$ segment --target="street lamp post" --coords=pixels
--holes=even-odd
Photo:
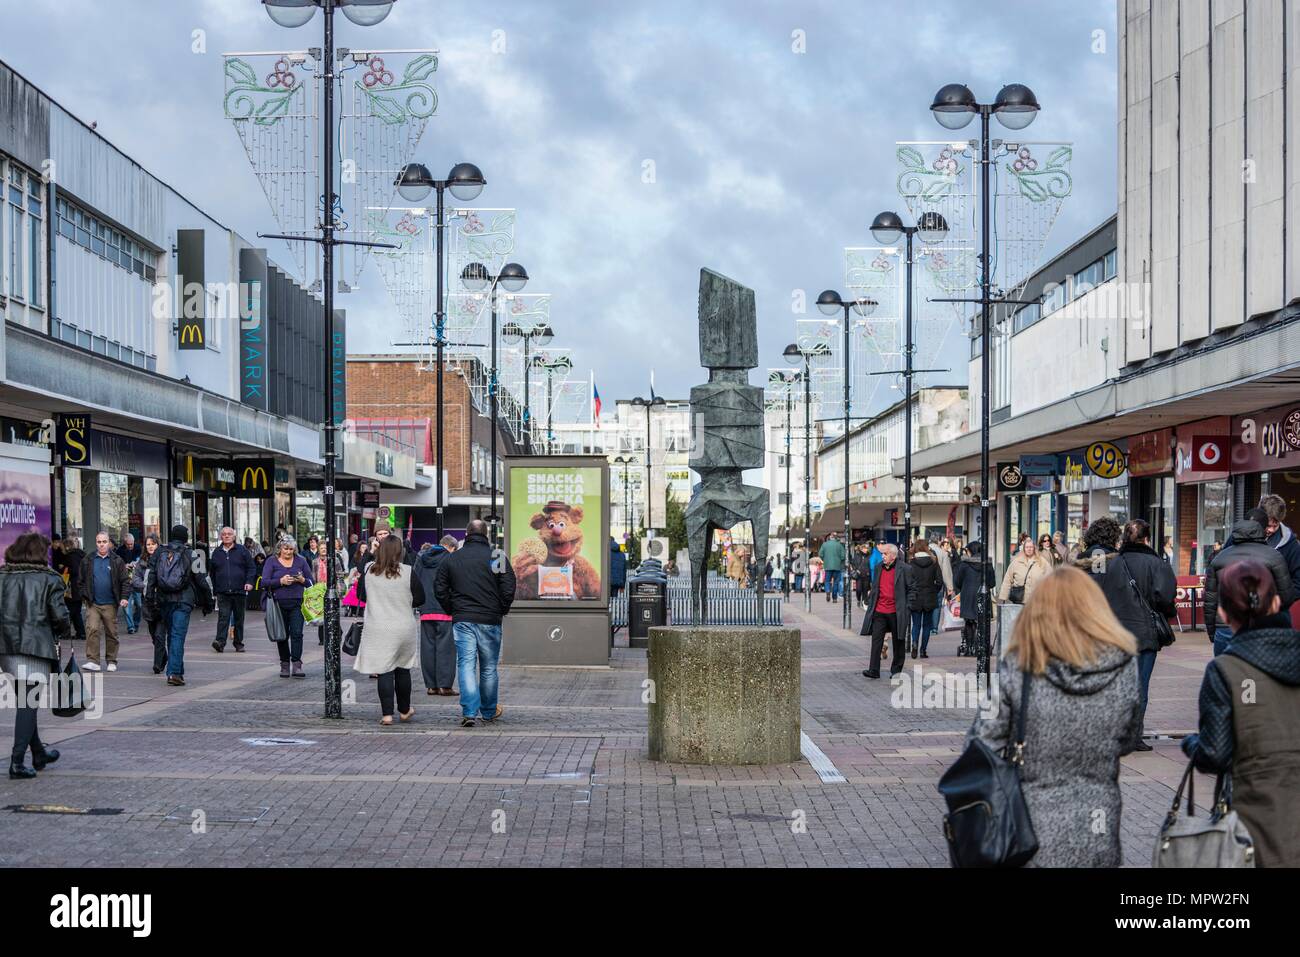
[[[503,341],[510,342],[522,341],[524,353],[524,403],[523,416],[525,428],[525,439],[527,451],[531,454],[533,450],[532,435],[532,422],[530,406],[530,344],[534,339],[543,347],[553,340],[553,331],[550,325],[544,322],[527,328],[517,322],[510,322],[504,325],[501,332]]]
[[[652,398],[635,397],[631,401],[633,405],[646,407],[646,441],[645,445],[646,457],[646,494],[645,529],[649,530],[651,526],[652,515],[651,500],[652,478],[651,431],[651,413],[654,408],[661,407],[666,404],[662,396],[652,396]]]
[[[547,436],[546,455],[552,454],[553,434],[553,378],[557,372],[570,370],[572,366],[572,359],[566,355],[551,357],[539,354],[533,356],[533,364],[547,375]]]
[[[492,275],[484,264],[474,261],[463,268],[461,277],[463,285],[472,292],[488,291],[491,317],[490,332],[490,366],[488,380],[491,423],[491,503],[489,521],[494,546],[500,547],[499,533],[500,527],[497,511],[498,472],[497,463],[498,404],[497,335],[497,304],[498,286],[509,293],[522,291],[529,278],[525,268],[517,263],[506,263],[497,275]]]
[[[851,412],[850,377],[851,326],[850,309],[863,317],[869,316],[875,309],[877,301],[864,297],[845,302],[836,290],[825,290],[818,297],[817,306],[824,315],[833,316],[842,312],[843,328],[843,350],[842,365],[843,387],[844,471],[844,548],[847,561],[852,543],[850,512],[850,447]],[[842,615],[843,628],[850,629],[852,622],[851,600],[849,596],[849,589],[845,588]],[[845,571],[841,569],[841,581]]]
[[[805,611],[811,612],[811,578],[809,562],[811,549],[811,394],[810,363],[811,353],[800,349],[796,343],[792,343],[785,348],[783,355],[786,361],[791,364],[802,364],[801,374],[804,387],[805,434],[804,439],[804,513],[805,541],[803,558],[804,568],[804,581]]]
[[[438,420],[436,447],[436,538],[440,541],[445,532],[443,475],[444,471],[444,349],[447,343],[444,295],[445,237],[445,215],[444,192],[449,189],[455,199],[472,202],[481,193],[486,181],[478,167],[469,163],[455,164],[444,180],[435,180],[427,167],[414,162],[403,168],[395,182],[400,196],[411,202],[422,202],[432,191],[436,191],[435,221],[436,298],[435,311],[436,381],[436,405]]]
[[[1001,124],[1011,130],[1022,130],[1032,123],[1040,107],[1032,90],[1021,84],[1008,84],[1000,90],[993,104],[979,104],[968,86],[958,83],[944,85],[936,94],[930,109],[937,122],[947,130],[963,129],[978,113],[981,123],[980,137],[977,143],[981,182],[981,212],[980,297],[976,300],[936,300],[978,302],[981,307],[981,445],[980,471],[981,573],[978,607],[977,674],[989,678],[991,645],[990,638],[990,606],[988,586],[991,546],[988,483],[990,467],[990,363],[992,304],[992,264],[990,244],[990,178],[993,144],[990,140],[990,117],[996,114]]]
[[[617,456],[614,460],[615,465],[622,465],[623,469],[624,516],[625,533],[624,542],[630,537],[630,490],[628,472],[630,466],[634,461],[632,457]]]
[[[948,233],[948,226],[943,216],[933,211],[924,212],[915,226],[905,226],[896,212],[888,211],[877,214],[870,228],[873,238],[883,246],[893,246],[905,235],[905,370],[905,457],[904,518],[903,544],[907,547],[911,540],[912,456],[912,387],[914,375],[927,372],[937,372],[946,370],[914,368],[913,273],[914,257],[913,238],[918,235],[922,243],[931,244],[939,241]],[[876,374],[893,374],[881,372]]]
[[[335,493],[336,467],[336,431],[334,401],[334,248],[338,245],[382,246],[392,248],[391,244],[336,239],[334,174],[335,148],[334,84],[335,80],[334,11],[339,10],[357,26],[374,26],[386,18],[396,0],[261,0],[270,18],[281,27],[295,28],[308,24],[319,6],[324,14],[322,58],[323,101],[321,135],[323,195],[320,237],[276,234],[258,234],[265,238],[315,242],[322,246],[322,267],[325,357],[323,449],[325,517],[325,536],[332,549],[336,536]],[[334,561],[326,562],[326,591],[324,613],[325,653],[325,718],[342,719],[341,644],[338,585]]]

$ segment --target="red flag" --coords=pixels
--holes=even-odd
[[[593,393],[593,407],[595,423],[598,428],[602,405],[600,396],[593,379],[592,385]]]

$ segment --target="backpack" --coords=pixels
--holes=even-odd
[[[163,592],[177,593],[183,591],[188,583],[189,563],[186,548],[167,545],[159,549],[155,565],[155,578],[157,586]]]

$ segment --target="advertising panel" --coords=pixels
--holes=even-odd
[[[35,531],[48,536],[52,530],[49,468],[47,464],[0,457],[0,563],[3,563],[3,553],[20,535]]]
[[[600,601],[609,545],[602,538],[603,501],[602,496],[603,469],[599,466],[573,466],[563,467],[514,464],[509,467],[507,550],[516,578],[516,600]]]

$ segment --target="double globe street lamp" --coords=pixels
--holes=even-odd
[[[491,537],[493,544],[499,546],[500,523],[497,514],[498,471],[497,441],[498,425],[497,312],[498,288],[508,293],[517,293],[523,289],[529,278],[523,266],[515,262],[506,263],[496,275],[491,274],[487,266],[479,262],[466,264],[461,273],[461,281],[465,288],[474,293],[488,292],[491,318],[490,331],[490,365],[488,377],[491,423],[491,504],[489,518],[492,533]]]
[[[818,351],[801,349],[797,343],[790,343],[783,352],[784,361],[792,365],[802,364],[803,368],[794,374],[801,376],[804,387],[804,519],[805,540],[801,569],[791,569],[792,573],[797,572],[803,575],[806,611],[811,611],[811,578],[809,564],[811,553],[811,443],[812,434],[811,413],[811,389],[810,360]],[[787,564],[789,550],[787,542]]]
[[[533,356],[533,365],[547,375],[547,388],[546,425],[547,431],[546,454],[551,456],[554,439],[553,426],[553,409],[554,405],[553,388],[554,376],[559,372],[571,370],[573,365],[571,358],[567,355],[557,356],[550,356],[539,354]]]
[[[992,295],[992,262],[990,244],[990,177],[994,149],[1004,145],[990,140],[990,117],[995,116],[1006,129],[1018,131],[1027,128],[1037,116],[1040,106],[1032,90],[1023,84],[1014,83],[1003,86],[992,104],[980,104],[968,86],[956,82],[944,86],[937,92],[930,108],[937,122],[947,130],[964,129],[978,114],[981,122],[980,138],[971,144],[977,146],[981,183],[980,189],[981,207],[980,297],[976,299],[941,299],[936,301],[979,303],[981,310],[981,431],[980,494],[981,577],[978,606],[976,673],[988,680],[990,660],[990,605],[988,585],[991,547],[988,483],[990,467],[990,371]],[[1004,296],[997,302],[1010,302]]]
[[[632,405],[645,408],[646,416],[646,439],[645,443],[646,471],[645,502],[645,521],[644,528],[649,531],[652,521],[651,494],[652,485],[651,422],[651,414],[653,409],[663,407],[666,403],[662,396],[654,396],[652,388],[652,395],[649,399],[638,396],[631,400]]]
[[[445,208],[444,193],[449,190],[455,199],[465,202],[474,200],[481,194],[486,182],[481,170],[475,164],[462,162],[454,165],[444,180],[436,180],[424,164],[412,163],[403,168],[395,183],[400,196],[410,203],[422,203],[432,191],[436,193],[435,216],[436,303],[434,328],[436,353],[436,405],[438,420],[436,447],[436,528],[437,540],[441,540],[445,532],[444,511],[444,350],[447,343],[446,335],[445,288],[444,268]]]
[[[545,322],[526,328],[523,324],[512,321],[507,323],[502,327],[501,334],[502,340],[509,343],[523,342],[524,392],[523,418],[526,450],[531,455],[533,450],[533,428],[530,405],[530,380],[529,373],[531,364],[530,343],[535,342],[542,347],[549,344],[554,336],[551,326]]]
[[[825,290],[818,297],[816,303],[819,311],[828,316],[842,315],[843,337],[842,373],[843,377],[844,479],[844,544],[846,559],[852,546],[849,493],[850,481],[851,395],[850,391],[851,311],[864,318],[870,316],[878,305],[876,300],[864,297],[845,301],[836,290]],[[843,625],[847,630],[852,624],[851,601],[849,597],[849,589],[845,588],[842,615]]]

